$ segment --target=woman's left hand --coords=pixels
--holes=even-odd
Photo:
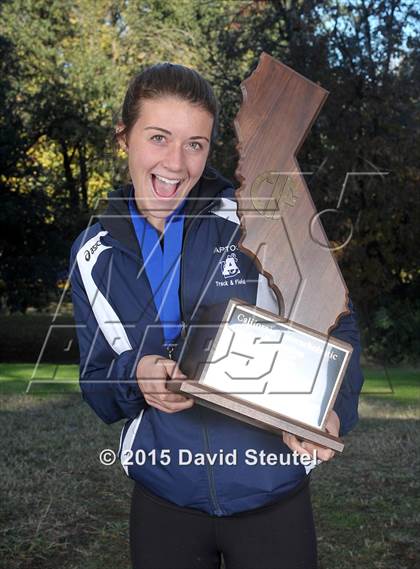
[[[301,455],[313,455],[316,449],[316,457],[323,461],[327,461],[333,458],[335,454],[335,452],[325,447],[306,441],[300,441],[296,436],[289,433],[283,432],[283,442],[293,451],[295,451]],[[325,427],[326,432],[338,437],[340,425],[340,421],[338,416],[334,410],[332,410],[327,419]]]

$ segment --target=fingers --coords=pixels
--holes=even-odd
[[[316,456],[319,460],[323,461],[327,461],[331,459],[335,456],[335,452],[325,447],[318,445],[312,443],[308,441],[299,441],[296,436],[289,433],[283,432],[283,440],[288,447],[293,451],[298,453],[301,455],[312,456]]]
[[[335,456],[335,452],[328,448],[305,441],[301,444],[309,453],[313,455],[316,450],[316,457],[323,461],[327,461],[331,459]]]
[[[151,395],[157,397],[163,401],[172,402],[180,402],[185,401],[186,397],[180,394],[169,391],[166,384],[166,380],[162,380],[160,377],[156,379],[142,380],[141,383],[141,389],[144,395]]]
[[[337,414],[333,409],[329,414],[325,425],[325,430],[329,433],[335,436],[339,436],[340,424],[340,420]]]
[[[193,400],[177,393],[174,393],[167,388],[167,381],[187,379],[178,367],[176,362],[165,358],[158,358],[154,356],[145,356],[138,368],[138,383],[147,403],[159,410],[169,413],[180,411],[190,408],[193,404]]]
[[[166,360],[162,362],[165,369],[167,375],[166,378],[166,382],[165,386],[168,392],[169,392],[168,384],[171,383],[173,384],[178,383],[179,387],[183,381],[187,379],[187,376],[182,372],[178,366],[177,362],[175,362],[170,360]],[[177,397],[179,401],[185,401],[186,397],[178,393],[176,397]],[[171,388],[171,394],[173,391]]]
[[[161,411],[168,413],[173,413],[191,408],[195,402],[191,399],[182,398],[185,400],[181,402],[163,401],[156,397],[149,395],[145,397],[146,402],[151,406]]]
[[[296,436],[289,433],[283,432],[283,440],[285,443],[291,450],[300,454],[308,455],[309,451],[303,447],[301,442],[298,440]]]
[[[181,394],[173,393],[166,388],[166,381],[158,380],[151,380],[147,382],[142,382],[142,389],[145,399],[148,404],[157,408],[162,411],[169,412],[174,412],[184,410],[190,408],[193,404],[193,400],[182,395]]]
[[[176,361],[166,359],[161,361],[161,363],[164,367],[167,375],[170,379],[177,380],[183,380],[188,378],[185,374],[184,375],[178,366]]]

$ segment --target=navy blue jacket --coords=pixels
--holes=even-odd
[[[147,405],[136,381],[136,366],[141,357],[152,354],[167,356],[150,286],[143,268],[142,257],[128,211],[127,200],[133,189],[128,186],[110,194],[107,212],[76,239],[71,251],[71,276],[72,294],[80,351],[80,385],[84,398],[102,420],[109,424],[125,418],[120,441],[120,453],[126,473],[152,492],[178,505],[194,508],[219,516],[229,515],[258,507],[275,500],[304,483],[315,464],[266,465],[245,463],[248,449],[285,456],[291,452],[280,437],[196,404],[189,410],[168,414]],[[233,188],[230,182],[208,168],[191,193],[186,207],[181,267],[180,301],[183,321],[188,325],[197,319],[198,308],[226,301],[233,296],[278,313],[277,301],[264,276],[259,274],[251,259],[236,248],[240,235]],[[353,308],[349,315],[342,317],[333,335],[352,344],[353,354],[334,407],[341,421],[340,435],[345,435],[358,421],[358,398],[363,380],[359,362],[360,344]],[[215,453],[224,454],[235,451],[237,464],[180,465],[179,459],[208,452]],[[221,261],[233,252],[241,274],[230,286],[218,286],[217,281],[223,282]]]

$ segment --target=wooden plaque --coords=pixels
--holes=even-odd
[[[241,249],[257,259],[261,270],[267,277],[280,302],[282,316],[323,333],[328,333],[342,314],[347,312],[348,292],[295,156],[328,95],[325,90],[263,52],[258,66],[252,75],[242,83],[243,103],[235,120],[240,158],[236,172],[241,185],[236,194],[242,230]]]

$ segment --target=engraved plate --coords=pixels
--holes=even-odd
[[[249,307],[230,301],[225,321],[221,326],[199,381],[202,385],[236,396],[242,400],[268,409],[318,428],[323,428],[327,412],[336,393],[338,381],[347,365],[351,350],[330,338],[308,332],[303,327],[273,319],[253,307]]]
[[[276,316],[267,311],[250,305],[239,299],[231,299],[227,305],[214,305],[203,313],[198,323],[189,327],[178,362],[181,369],[190,379],[181,383],[169,382],[168,386],[173,390],[195,397],[200,403],[257,426],[265,428],[279,434],[283,431],[288,431],[302,438],[342,452],[344,443],[323,430],[326,418],[334,403],[352,352],[350,345],[335,338],[327,336]]]

